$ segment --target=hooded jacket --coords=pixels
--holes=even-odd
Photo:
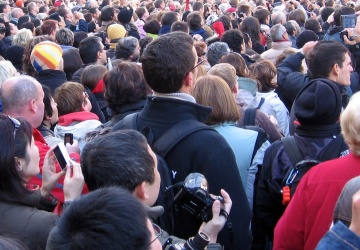
[[[64,115],[59,117],[58,124],[55,126],[54,133],[58,138],[64,139],[65,133],[72,133],[74,138],[79,141],[79,145],[80,151],[85,146],[85,142],[83,139],[87,132],[89,132],[101,125],[101,123],[96,115],[90,112],[86,111],[82,111],[80,112],[75,112]]]
[[[345,42],[340,38],[340,33],[343,29],[342,27],[333,25],[329,28],[324,36],[323,40],[328,41],[337,41],[343,43]]]

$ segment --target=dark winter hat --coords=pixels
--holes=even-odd
[[[299,49],[303,47],[307,42],[312,41],[317,41],[319,38],[314,31],[310,30],[305,30],[299,34],[296,39],[296,45]]]
[[[342,109],[341,94],[339,89],[337,85],[333,81],[326,79],[321,78],[319,79],[315,79],[309,82],[299,93],[296,98],[294,103],[294,107],[295,115],[298,121],[302,125],[326,125],[335,124],[338,120]]]
[[[56,13],[52,13],[48,18],[48,19],[53,20],[60,22],[61,22],[61,19],[59,13],[55,12]]]
[[[13,65],[15,67],[22,65],[22,61],[24,53],[24,47],[19,45],[11,45],[6,51],[6,57]]]
[[[133,10],[134,9],[125,7],[119,10],[121,11],[118,14],[118,21],[124,24],[129,23],[132,17],[133,13]]]

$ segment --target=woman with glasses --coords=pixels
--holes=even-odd
[[[52,213],[57,203],[57,199],[52,196],[51,192],[60,178],[65,175],[65,172],[55,173],[55,158],[52,154],[52,149],[46,154],[42,171],[42,183],[41,187],[28,184],[29,179],[40,173],[39,164],[39,154],[38,149],[34,142],[31,125],[24,120],[20,120],[4,115],[0,115],[0,223],[0,235],[6,235],[9,237],[17,239],[30,249],[45,249],[47,238],[50,231],[56,223],[58,216]],[[80,165],[72,162],[73,168],[68,167],[66,176],[64,190],[65,200],[72,200],[80,195],[83,185],[83,180]],[[70,179],[70,172],[73,172],[73,177]]]

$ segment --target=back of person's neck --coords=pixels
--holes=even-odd
[[[182,100],[194,103],[196,103],[196,101],[194,97],[190,95],[183,92],[169,93],[158,93],[154,91],[153,95],[159,97],[169,98]]]

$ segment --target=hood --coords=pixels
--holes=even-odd
[[[278,98],[277,92],[276,94],[274,91],[271,91],[266,93],[258,92],[257,92],[256,96],[260,98],[262,97],[266,99],[277,98]]]
[[[83,111],[79,112],[75,112],[61,116],[59,117],[58,121],[58,125],[64,126],[68,126],[72,124],[72,123],[85,121],[90,120],[94,120],[98,121],[99,120],[98,116],[90,112],[86,111]]]
[[[332,26],[328,29],[327,33],[330,35],[332,35],[336,33],[340,32],[344,29],[342,27],[338,26],[334,26],[336,25]]]
[[[197,34],[201,35],[207,32],[202,28],[199,29],[195,30],[190,30],[190,35],[194,35]]]
[[[171,32],[171,25],[164,25],[160,28],[159,33],[159,35],[163,35]]]

